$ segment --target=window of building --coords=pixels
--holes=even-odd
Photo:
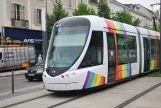
[[[54,3],[58,3],[58,0],[53,0]]]
[[[83,3],[83,0],[77,0],[77,2],[76,0],[77,6],[81,3]]]
[[[36,9],[36,24],[40,24],[41,26],[41,18],[42,10],[40,9]]]
[[[12,12],[12,18],[19,20],[24,20],[25,18],[25,7],[19,4],[14,4],[16,3],[12,4],[12,9],[13,7]]]
[[[96,3],[96,4],[100,2],[100,0],[89,0],[90,3]]]
[[[83,68],[93,66],[99,65],[103,64],[103,32],[99,31],[93,31],[92,34],[91,40],[87,51],[85,56],[80,66],[80,68]]]
[[[72,0],[68,0],[68,8],[72,8]]]
[[[133,63],[137,62],[137,50],[136,41],[136,37],[132,36],[127,36],[128,48],[128,53],[129,57],[128,55],[129,59],[129,63]]]
[[[118,54],[118,63],[119,65],[123,64],[127,64],[128,63],[128,59],[127,50],[128,52],[127,47],[127,40],[125,36],[120,34],[117,34],[117,40]]]

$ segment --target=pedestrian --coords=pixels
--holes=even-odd
[[[38,58],[38,62],[41,62],[42,60],[41,53]]]

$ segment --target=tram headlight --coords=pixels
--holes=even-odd
[[[74,73],[70,73],[72,74],[70,75],[77,76],[77,73],[73,72]]]

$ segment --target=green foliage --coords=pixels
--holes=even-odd
[[[155,30],[154,31],[156,30],[152,27],[148,26],[143,26],[143,28],[151,30]],[[157,32],[160,32],[160,25],[157,25]]]
[[[141,20],[138,18],[133,20],[133,24],[131,25],[136,26],[140,26]]]
[[[157,31],[160,32],[160,24],[158,24],[157,27]]]
[[[59,20],[63,18],[68,16],[68,14],[65,10],[64,8],[63,10],[62,2],[59,0],[57,4],[53,4],[53,11],[51,15],[47,15],[47,29],[48,39],[50,39],[51,34],[53,25]]]
[[[139,18],[135,19],[131,14],[129,11],[123,10],[125,11],[121,11],[115,12],[117,13],[113,16],[113,20],[117,21],[128,24],[135,26],[140,26],[141,20]]]
[[[105,3],[104,4],[103,0],[100,1],[102,2],[99,3],[97,7],[98,11],[98,16],[103,17],[109,19],[110,19],[110,10],[109,6]]]
[[[161,77],[161,73],[158,71],[151,73],[146,76],[148,77]]]
[[[143,26],[143,28],[151,30],[153,30],[153,28],[149,26],[145,25],[147,26]]]
[[[121,11],[115,12],[117,13],[113,16],[113,20],[118,21],[124,23],[126,23],[132,25],[132,22],[133,18],[130,12],[125,10],[126,11]]]
[[[89,8],[86,4],[82,3],[81,2],[78,6],[77,10],[76,8],[74,12],[73,11],[73,16],[87,15],[96,15],[96,13],[94,9],[93,8]]]

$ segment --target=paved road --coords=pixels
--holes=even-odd
[[[43,83],[40,81],[35,81],[29,82],[27,79],[26,80],[24,75],[21,75],[13,77],[15,78],[15,89],[17,90],[23,88],[29,87],[41,84]],[[11,81],[12,81],[11,76],[10,77],[6,77],[0,78],[0,94],[6,92],[11,91],[12,86],[10,85],[12,84]]]

